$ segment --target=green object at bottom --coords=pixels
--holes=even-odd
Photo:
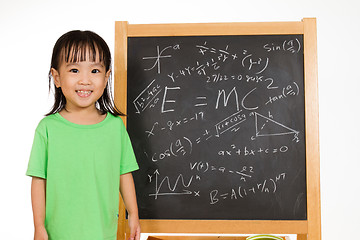
[[[279,237],[271,235],[257,235],[253,236],[246,238],[246,240],[284,240],[280,237]]]

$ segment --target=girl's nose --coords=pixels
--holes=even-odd
[[[79,80],[79,84],[84,85],[90,85],[91,83],[91,78],[90,74],[82,74]]]
[[[86,81],[80,80],[79,83],[81,85],[90,85],[90,82],[85,80]]]

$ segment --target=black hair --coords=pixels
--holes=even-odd
[[[50,92],[52,79],[51,68],[53,68],[59,72],[61,61],[70,62],[77,62],[86,61],[87,57],[94,62],[98,59],[101,62],[103,62],[107,73],[111,68],[111,54],[109,48],[104,40],[97,34],[91,31],[85,31],[75,30],[66,33],[59,38],[55,44],[53,50],[50,69],[48,76],[49,76],[49,90]],[[115,105],[112,97],[111,88],[111,77],[110,77],[102,95],[97,101],[96,104],[97,109],[103,114],[108,112],[115,116],[125,116]],[[66,107],[66,99],[62,92],[61,87],[57,88],[53,82],[55,94],[54,92],[54,104],[50,112],[45,115],[47,116],[59,112]]]

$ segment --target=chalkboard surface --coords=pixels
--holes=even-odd
[[[304,97],[304,70],[303,35],[260,35],[252,36],[145,37],[134,37],[128,38],[127,122],[128,130],[140,168],[134,175],[139,208],[140,219],[211,219],[244,220],[302,220],[307,219]]]

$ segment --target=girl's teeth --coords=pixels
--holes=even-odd
[[[89,91],[78,90],[76,91],[79,96],[82,97],[87,97],[91,95],[92,91],[91,90]]]
[[[76,92],[83,93],[87,94],[91,92],[92,91],[83,91],[79,90]]]

